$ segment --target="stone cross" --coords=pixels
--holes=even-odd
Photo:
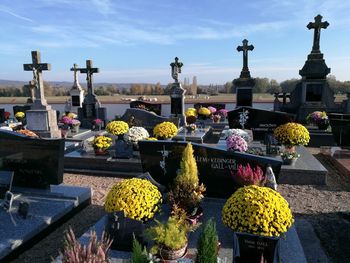
[[[73,67],[69,70],[74,72],[74,79],[73,88],[81,89],[80,88],[80,86],[78,77],[78,73],[80,69],[79,69],[77,64],[74,63]]]
[[[183,63],[178,61],[180,60],[177,58],[179,57],[175,57],[175,62],[172,62],[170,65],[172,69],[172,77],[175,81],[175,83],[178,83],[178,74],[181,73],[181,68],[183,65]]]
[[[310,22],[307,26],[308,29],[314,29],[314,34],[312,52],[310,53],[320,53],[320,38],[321,28],[322,28],[326,29],[329,25],[330,24],[326,21],[322,22],[322,17],[321,15],[317,15],[314,19],[315,19],[315,22]]]
[[[41,63],[41,56],[39,51],[33,51],[31,52],[32,56],[32,64],[23,64],[23,67],[25,71],[32,71],[33,73],[33,81],[30,82],[30,85],[35,85],[35,91],[34,108],[38,108],[45,107],[47,106],[47,102],[44,95],[44,87],[42,75],[42,71],[45,70],[49,70],[51,69],[51,65],[47,63]]]
[[[80,73],[86,73],[87,75],[86,79],[87,81],[88,95],[93,95],[93,87],[92,83],[93,73],[99,73],[99,68],[93,68],[92,63],[93,65],[92,60],[86,60],[86,68],[79,68]]]
[[[243,51],[243,65],[242,72],[249,72],[248,65],[248,51],[252,51],[254,48],[254,46],[252,45],[248,45],[248,41],[249,40],[245,39],[242,41],[243,45],[242,46],[238,46],[237,49],[238,52]],[[250,73],[249,76],[250,78]]]

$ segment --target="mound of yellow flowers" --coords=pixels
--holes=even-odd
[[[153,130],[153,135],[157,138],[171,138],[175,136],[177,134],[178,130],[175,124],[174,124],[170,122],[163,122],[161,123],[156,125]]]
[[[192,116],[197,116],[197,110],[194,108],[188,108],[185,113],[186,118],[187,117]]]
[[[145,222],[150,219],[154,217],[155,213],[160,210],[160,206],[162,202],[162,198],[161,194],[155,185],[145,179],[133,178],[131,179],[126,179],[119,182],[112,187],[107,196],[105,204],[105,210],[110,213],[112,212],[123,211],[126,217],[138,220]]]
[[[92,142],[93,148],[96,149],[106,150],[107,149],[111,146],[112,139],[106,136],[96,136]]]
[[[309,143],[310,137],[308,130],[302,125],[298,123],[295,123],[291,122],[278,126],[274,131],[274,135],[277,140],[282,144],[288,147],[290,147],[300,145],[306,145]]]
[[[127,123],[123,121],[112,121],[107,124],[106,129],[107,132],[113,135],[121,135],[126,133],[129,129],[129,127]]]
[[[200,109],[199,107],[198,114],[206,116],[208,116],[212,113],[211,112],[207,107],[201,107]]]
[[[224,224],[232,229],[236,232],[241,232],[265,236],[278,237],[287,231],[289,227],[293,224],[294,220],[288,203],[278,192],[266,187],[262,187],[251,185],[239,189],[228,199],[222,210],[222,220]]]

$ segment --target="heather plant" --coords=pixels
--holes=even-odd
[[[249,163],[246,165],[238,165],[237,170],[236,172],[231,172],[232,175],[239,185],[243,186],[248,185],[256,185],[261,186],[265,184],[266,180],[266,178],[262,169],[258,165],[254,168],[251,167]]]
[[[200,235],[197,246],[198,252],[197,251],[196,263],[213,263],[217,262],[218,246],[218,237],[216,229],[216,225],[214,221],[212,219],[208,220],[204,226],[203,232]]]
[[[60,254],[61,259],[62,263],[109,263],[108,256],[108,251],[113,241],[107,236],[105,232],[102,233],[101,241],[97,240],[96,231],[91,231],[89,244],[82,246],[76,238],[73,231],[70,227],[66,234],[65,239],[65,243],[64,250]]]

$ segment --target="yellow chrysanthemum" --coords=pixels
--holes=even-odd
[[[199,114],[206,116],[208,116],[212,113],[211,112],[208,108],[204,107],[200,107],[202,108],[199,108],[198,113]]]
[[[15,114],[15,118],[24,118],[25,117],[25,113],[23,112],[18,112]]]
[[[186,118],[187,117],[192,116],[197,116],[197,110],[194,108],[188,108],[185,113]]]
[[[302,125],[298,123],[296,123],[290,122],[292,123],[288,123],[278,126],[274,131],[274,135],[275,137],[280,143],[289,147],[299,145],[306,145],[309,143],[310,137],[308,130]]]
[[[178,130],[175,124],[174,124],[170,122],[163,122],[161,123],[156,125],[153,130],[153,135],[157,138],[171,138],[175,136],[177,134]]]
[[[277,237],[286,232],[293,223],[294,221],[293,216],[288,203],[278,192],[266,187],[261,187],[254,185],[250,185],[239,189],[228,199],[222,210],[222,220],[225,225],[237,232],[242,232],[259,235]]]
[[[107,149],[111,146],[112,140],[112,139],[106,136],[97,136],[92,142],[93,147],[96,149],[106,150]]]
[[[160,210],[160,206],[162,202],[162,198],[161,194],[155,185],[145,179],[133,178],[131,179],[126,179],[119,182],[112,187],[107,196],[105,204],[105,210],[110,213],[116,211],[124,211],[125,215],[126,216],[133,219],[144,221],[144,222],[154,217],[155,213]]]
[[[129,127],[127,123],[123,121],[112,121],[107,124],[106,129],[107,132],[113,135],[118,135],[125,134],[129,129]]]

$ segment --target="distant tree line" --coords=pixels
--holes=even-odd
[[[169,95],[172,84],[162,85],[159,82],[155,84],[137,84],[139,83],[132,84],[128,87],[119,87],[115,84],[106,84],[95,87],[95,94],[99,96],[112,96],[117,94],[124,95]],[[285,92],[290,93],[301,80],[295,78],[279,82],[274,79],[264,78],[256,78],[256,83],[253,89],[253,93],[268,93],[272,94],[278,92]],[[222,85],[204,85],[190,84],[188,85],[184,84],[183,87],[187,90],[186,95],[207,94],[213,96],[219,93],[236,93],[236,88],[231,80]],[[0,97],[30,97],[30,91],[27,85],[22,86],[8,85],[0,85]],[[338,81],[335,76],[329,75],[327,79],[330,87],[336,93],[345,93],[350,92],[350,81]],[[58,85],[52,86],[48,82],[44,82],[44,90],[46,96],[69,96],[69,86],[62,86]]]

